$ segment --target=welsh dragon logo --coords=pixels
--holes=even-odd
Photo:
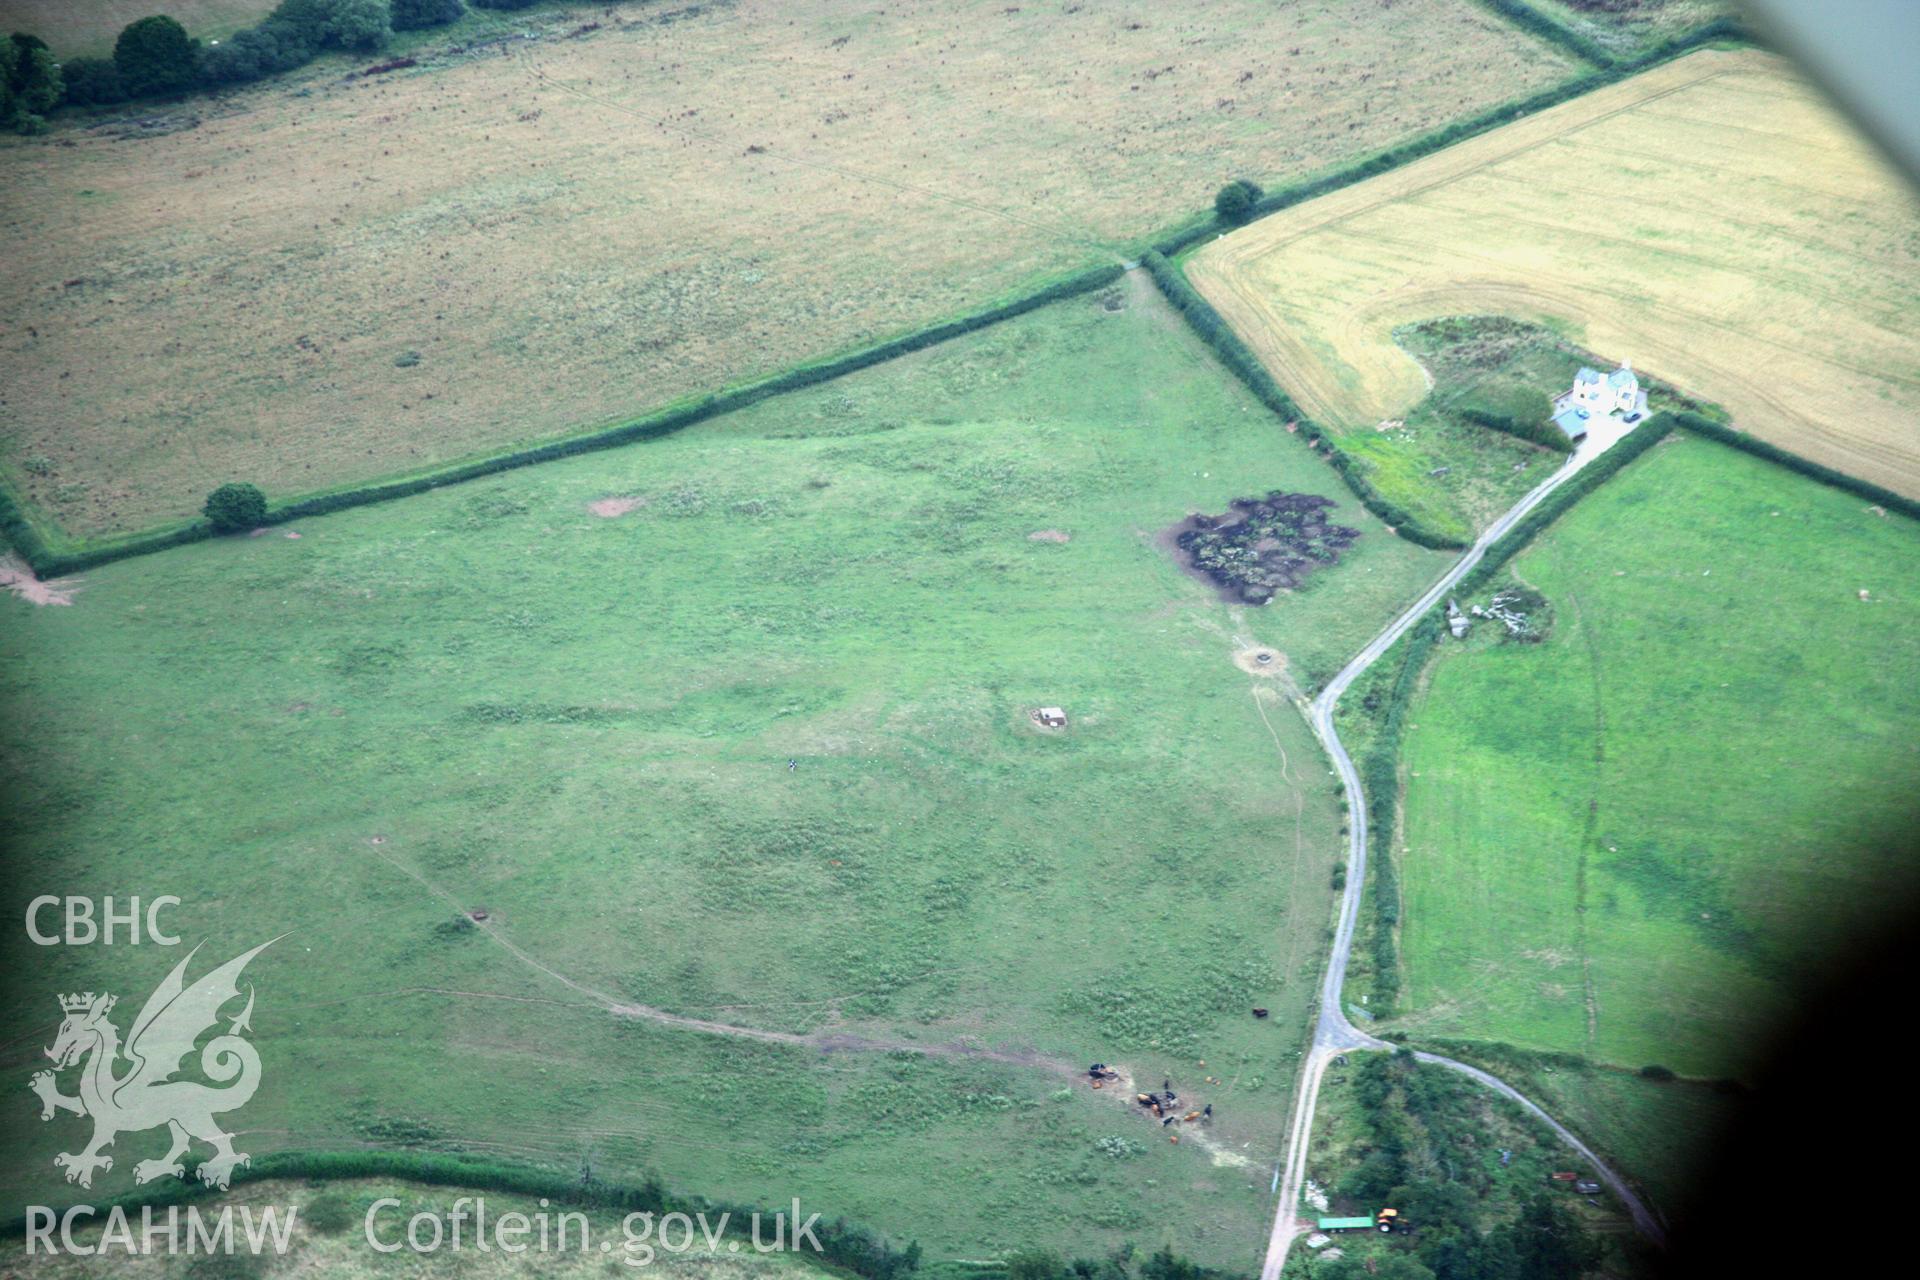
[[[238,980],[243,968],[272,941],[231,960],[187,987],[183,976],[198,947],[178,964],[147,999],[122,1046],[117,1029],[108,1018],[117,997],[89,992],[59,998],[64,1016],[54,1045],[45,1051],[57,1067],[35,1073],[29,1085],[41,1100],[43,1122],[62,1110],[94,1119],[93,1139],[80,1152],[56,1154],[53,1164],[65,1170],[66,1180],[90,1188],[95,1170],[111,1170],[113,1159],[101,1152],[121,1135],[166,1125],[172,1143],[164,1156],[135,1163],[134,1180],[142,1184],[163,1176],[186,1177],[182,1159],[195,1139],[211,1145],[215,1153],[197,1168],[201,1181],[225,1190],[236,1167],[249,1163],[248,1155],[234,1151],[232,1136],[215,1123],[214,1115],[234,1111],[251,1100],[261,1078],[260,1056],[241,1033],[249,1031],[254,995],[249,985],[245,1008],[199,1052],[201,1073],[221,1087],[176,1078],[203,1033],[218,1023],[222,1006],[239,997]],[[77,1097],[59,1093],[56,1072],[81,1063]],[[115,1070],[123,1057],[128,1064],[124,1072]]]

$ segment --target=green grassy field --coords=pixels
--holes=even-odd
[[[676,1188],[766,1204],[796,1195],[947,1256],[984,1257],[1034,1241],[1089,1254],[1129,1239],[1237,1267],[1256,1256],[1306,1008],[1325,948],[1340,811],[1317,749],[1274,678],[1246,674],[1232,659],[1254,643],[1277,646],[1302,682],[1324,678],[1443,563],[1383,532],[1307,448],[1262,412],[1136,275],[1121,286],[660,441],[91,572],[68,609],[0,599],[14,914],[45,883],[184,898],[177,923],[215,959],[291,929],[254,967],[266,1084],[246,1113],[253,1149],[365,1144],[450,1149],[573,1168],[584,1154],[612,1173],[655,1168]],[[1231,608],[1173,564],[1156,535],[1188,512],[1274,488],[1327,494],[1362,536],[1339,564],[1261,610]],[[36,979],[5,1004],[9,1061],[24,1072],[52,1037],[57,990],[109,989],[139,1000],[173,957],[150,948],[32,950],[15,934],[6,953]],[[1178,1144],[1123,1102],[1068,1078],[1096,1058],[1217,1105],[1216,1124]],[[63,1192],[47,1160],[80,1137],[77,1120],[41,1127],[25,1094],[6,1117],[13,1194]],[[752,1029],[751,1040],[663,1024],[647,1011]],[[1057,702],[1072,725],[1042,734],[1027,711]],[[125,1140],[115,1185],[152,1137]],[[483,906],[487,928],[462,928],[455,913]]]
[[[1466,646],[1446,645],[1411,716],[1406,745],[1403,938],[1408,1028],[1582,1054],[1629,1068],[1655,1062],[1692,1076],[1741,1075],[1749,1048],[1816,969],[1913,879],[1899,851],[1920,762],[1920,694],[1910,676],[1920,655],[1920,543],[1910,522],[1871,511],[1862,500],[1698,438],[1681,435],[1609,482],[1514,562],[1512,577],[1545,593],[1555,618],[1551,638],[1537,645],[1498,643],[1484,622]]]

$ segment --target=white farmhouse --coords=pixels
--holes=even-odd
[[[1553,422],[1568,438],[1576,441],[1586,436],[1591,420],[1597,417],[1630,425],[1640,420],[1647,412],[1647,398],[1629,364],[1625,363],[1609,375],[1584,366],[1576,376],[1571,389],[1553,402]]]

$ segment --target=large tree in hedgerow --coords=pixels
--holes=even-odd
[[[258,528],[265,521],[267,506],[264,494],[257,486],[247,483],[227,483],[214,490],[205,501],[204,514],[217,533],[232,533]]]
[[[33,36],[16,33],[0,42],[0,128],[21,132],[36,132],[45,127],[41,117],[61,100],[62,94],[61,74],[44,42]]]
[[[114,60],[126,93],[135,97],[178,92],[193,87],[196,77],[196,41],[191,40],[179,22],[165,15],[155,15],[135,21],[122,30],[115,44]]]
[[[1258,185],[1246,179],[1237,179],[1222,186],[1216,194],[1214,205],[1216,213],[1220,220],[1232,225],[1242,224],[1252,217],[1264,193]]]

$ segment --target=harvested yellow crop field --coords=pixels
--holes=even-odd
[[[1454,314],[1504,314],[1566,328],[1589,349],[1623,360],[1731,411],[1736,425],[1780,446],[1912,496],[1920,491],[1920,206],[1878,158],[1785,64],[1760,52],[1700,52],[1328,197],[1266,218],[1196,253],[1188,268],[1196,285],[1228,318],[1308,412],[1336,431],[1362,432],[1403,415],[1427,393],[1423,369],[1391,340],[1395,325]]]
[[[342,79],[363,64],[326,61],[287,81],[170,109],[196,126],[174,131],[66,127],[45,138],[1,142],[9,270],[0,282],[0,421],[8,479],[73,533],[108,534],[191,514],[217,483],[248,479],[278,498],[575,431],[969,310],[1045,275],[1123,257],[1118,245],[1202,208],[1228,177],[1294,178],[1563,80],[1575,70],[1561,54],[1465,0],[1199,0],[1172,7],[1117,0],[1022,6],[991,0],[880,7],[843,0],[712,2],[516,13],[513,38],[482,47],[420,46],[421,66]]]

